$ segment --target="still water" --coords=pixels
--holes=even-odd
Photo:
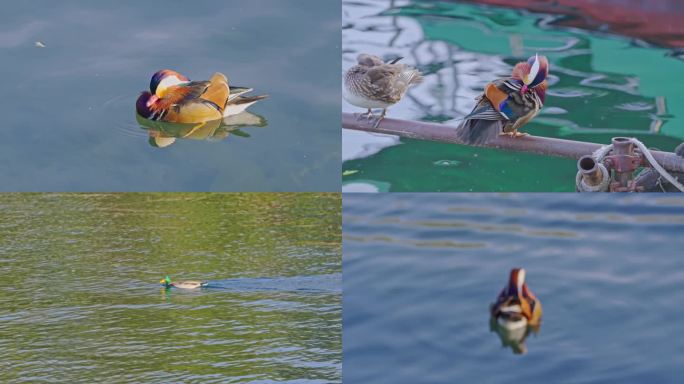
[[[431,194],[353,195],[345,195],[343,206],[344,287],[344,379],[350,383],[679,383],[684,372],[683,339],[684,262],[683,257],[684,199],[676,198],[604,195],[583,196],[566,194]],[[528,285],[542,302],[544,312],[539,333],[526,339],[527,354],[514,354],[489,327],[489,307],[505,284],[512,267],[525,267]]]
[[[672,22],[667,16],[684,14],[680,4],[673,1],[657,1],[666,5],[638,8],[639,2],[627,2],[638,9],[623,8],[621,17],[630,23],[604,24],[585,16],[570,2],[526,2],[527,6],[544,8],[535,12],[523,10],[524,1],[508,2],[511,7],[518,3],[518,9],[456,1],[448,2],[413,0],[361,0],[343,2],[343,69],[353,65],[359,52],[367,52],[388,58],[402,56],[405,63],[418,67],[426,76],[422,85],[411,88],[404,99],[389,110],[389,117],[444,123],[446,129],[457,126],[461,118],[470,112],[485,85],[494,79],[509,76],[514,64],[536,53],[547,56],[550,63],[549,88],[545,105],[540,115],[521,130],[534,135],[607,144],[616,136],[632,136],[659,150],[671,151],[684,140],[684,100],[677,80],[684,71],[682,50],[669,45],[670,37],[677,36],[678,24],[659,27],[653,24]],[[344,191],[573,191],[576,171],[576,160],[414,140],[343,130]],[[619,31],[642,33],[636,17],[651,17],[644,29],[662,33],[649,41],[619,34]],[[359,109],[343,102],[343,112],[358,113]],[[584,2],[595,8],[617,2]],[[591,28],[575,28],[578,21],[589,21]],[[504,1],[487,0],[494,3],[508,3]]]
[[[340,7],[316,0],[263,0],[243,1],[235,0],[171,3],[157,0],[145,2],[124,0],[104,4],[72,0],[58,2],[30,0],[4,3],[0,18],[0,70],[3,74],[0,140],[0,191],[339,191],[340,179],[339,91]],[[255,88],[251,95],[270,95],[248,109],[255,115],[246,126],[230,123],[228,129],[211,125],[186,137],[163,149],[149,145],[149,129],[137,123],[134,104],[140,92],[147,89],[153,72],[165,68],[175,69],[193,80],[206,80],[216,71],[225,73],[233,85]]]
[[[303,383],[341,383],[341,293],[340,194],[112,194],[67,195],[59,194],[0,194],[0,382],[130,382],[163,383],[177,382],[256,383],[284,382]],[[209,286],[198,291],[164,290],[158,282],[166,273],[174,280],[207,279]]]

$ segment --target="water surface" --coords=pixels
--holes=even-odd
[[[74,195],[52,194],[6,194],[0,196],[0,337],[0,382],[96,382],[100,381],[162,383],[177,382],[255,383],[280,382],[315,383],[341,383],[341,293],[340,194],[108,194]],[[163,289],[158,282],[167,273],[173,280],[200,279],[210,282],[206,289],[187,291]]]
[[[59,2],[31,0],[6,4],[0,17],[0,70],[3,74],[2,122],[0,132],[0,191],[339,191],[340,136],[339,132],[340,8],[317,0],[206,1],[199,3],[142,2],[125,0],[107,4],[68,0]],[[148,88],[151,75],[161,68],[172,68],[195,80],[206,80],[216,71],[225,73],[234,85],[255,88],[253,93],[270,95],[249,109],[266,120],[268,125],[243,128],[246,135],[205,133],[161,149],[148,144],[148,132],[135,121],[135,101],[139,93]],[[36,47],[35,42],[44,42],[45,48]]]
[[[350,383],[510,383],[513,377],[516,382],[541,383],[680,383],[684,368],[682,332],[684,271],[682,231],[684,227],[684,201],[680,198],[560,194],[421,194],[344,195],[344,273],[344,379]],[[504,346],[496,333],[490,332],[488,307],[505,284],[512,267],[526,267],[528,285],[541,300],[544,311],[540,333],[526,338],[527,354],[521,355]]]

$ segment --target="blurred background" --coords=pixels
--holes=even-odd
[[[684,280],[681,231],[684,226],[684,198],[670,196],[592,195],[588,198],[573,194],[408,194],[345,194],[343,204],[343,320],[344,380],[353,383],[617,383],[679,383],[684,372],[682,307]],[[526,283],[541,301],[544,310],[540,331],[525,338],[526,354],[515,354],[511,344],[490,329],[489,307],[508,280],[510,269],[519,266],[527,269]]]
[[[426,76],[424,83],[411,89],[400,103],[389,109],[389,117],[442,123],[455,127],[461,118],[470,112],[485,84],[494,79],[509,76],[513,65],[537,53],[547,56],[550,62],[549,88],[546,103],[540,115],[522,129],[534,135],[609,144],[611,136],[634,136],[650,147],[671,152],[684,138],[684,98],[678,80],[684,72],[684,3],[672,0],[544,1],[495,1],[360,0],[343,2],[343,70],[353,65],[359,52],[368,52],[387,58],[404,57],[403,62],[418,67]],[[343,191],[573,191],[576,166],[575,160],[421,141],[343,130]],[[343,101],[343,112],[360,112],[357,108]]]

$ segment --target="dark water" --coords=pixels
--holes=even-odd
[[[553,13],[536,12],[455,1],[445,2],[414,0],[361,0],[343,2],[343,68],[351,67],[360,52],[370,52],[387,58],[401,56],[406,63],[418,67],[425,75],[425,82],[409,90],[403,101],[389,109],[389,116],[404,119],[438,122],[454,127],[473,107],[477,96],[489,81],[509,75],[514,64],[536,53],[547,56],[550,63],[549,88],[544,108],[538,117],[521,130],[534,135],[606,144],[615,136],[636,137],[650,147],[671,151],[684,140],[684,101],[677,80],[684,71],[684,63],[678,51],[619,34],[608,26],[593,21],[593,30],[571,28],[557,24],[577,20],[576,9],[553,2],[530,2]],[[395,139],[345,130],[343,134],[344,186],[346,191],[370,190],[389,191],[572,191],[577,170],[576,160],[406,139]],[[343,111],[355,113],[360,110],[343,101]],[[623,26],[638,26],[638,22],[626,20]],[[667,9],[658,8],[658,12],[667,13]],[[683,12],[677,7],[672,12]]]
[[[341,291],[340,194],[104,194],[80,195],[48,194],[0,194],[0,382],[126,382],[165,383],[178,382],[255,383],[284,382],[311,383],[341,383]],[[206,289],[186,291],[162,289],[158,282],[167,273],[173,280],[202,279],[210,283]]]
[[[316,0],[279,0],[178,2],[154,1],[124,1],[97,3],[69,0],[60,2],[32,0],[4,3],[0,19],[0,70],[3,74],[0,140],[0,191],[338,191],[340,183],[339,87],[340,7]],[[162,68],[172,68],[195,80],[208,79],[215,71],[225,72],[235,85],[255,88],[253,94],[271,95],[249,109],[268,121],[266,127],[245,127],[239,132],[202,133],[160,149],[148,145],[148,132],[136,123],[134,105],[139,93],[149,87],[150,75]],[[35,47],[35,42],[44,42],[45,48]]]
[[[679,383],[684,372],[682,331],[684,271],[682,231],[684,227],[684,202],[681,198],[594,195],[484,194],[396,194],[388,195],[344,195],[344,259],[344,378],[347,383],[602,383]],[[489,331],[489,305],[507,281],[509,269],[520,266],[526,268],[528,285],[543,303],[544,313],[540,333],[526,338],[527,353],[519,356],[503,346],[497,334]]]

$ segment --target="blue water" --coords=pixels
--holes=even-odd
[[[306,276],[281,277],[269,278],[245,278],[225,279],[208,281],[206,287],[202,290],[213,290],[239,292],[255,292],[270,291],[293,292],[337,293],[341,293],[341,274],[333,274]]]
[[[388,194],[380,195],[344,195],[343,323],[344,383],[681,383],[684,372],[683,338],[684,262],[683,256],[684,198],[642,195],[510,194]],[[540,332],[526,339],[527,354],[513,354],[490,329],[488,307],[507,280],[509,269],[523,266],[527,271],[527,283],[543,304],[544,313]]]
[[[340,133],[340,6],[317,0],[214,0],[198,2],[136,1],[97,2],[28,0],[19,2],[4,2],[0,18],[0,68],[3,94],[0,131],[0,191],[340,191]],[[254,94],[270,95],[250,108],[251,112],[267,120],[266,127],[248,126],[239,134],[208,136],[208,140],[180,139],[167,148],[153,148],[148,142],[148,132],[135,121],[135,101],[140,92],[148,88],[151,75],[161,68],[172,68],[195,80],[207,80],[216,70],[227,74],[233,85],[254,87]]]

